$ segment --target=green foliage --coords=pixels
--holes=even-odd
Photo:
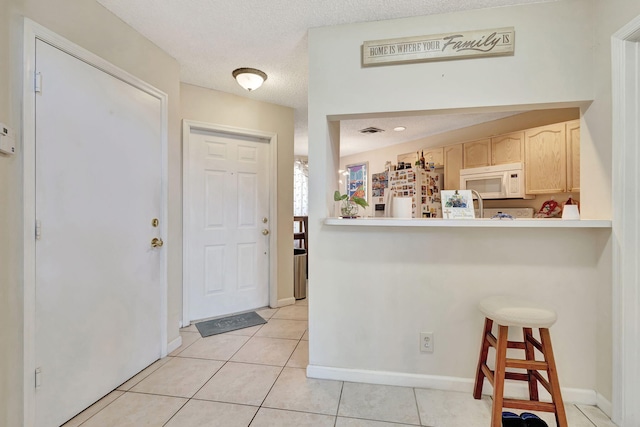
[[[339,191],[336,190],[334,193],[334,200],[337,201],[345,200],[349,197],[348,196],[347,194],[341,195]]]
[[[367,201],[364,199],[356,196],[352,196],[351,201],[364,208],[366,208],[368,205]],[[336,190],[334,193],[334,200],[337,201],[345,201],[349,198],[347,194],[340,194],[340,192]]]

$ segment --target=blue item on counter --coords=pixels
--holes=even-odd
[[[501,220],[504,219],[508,219],[513,220],[514,218],[514,217],[508,214],[505,214],[501,212],[499,212],[493,216],[492,219],[497,219]]]

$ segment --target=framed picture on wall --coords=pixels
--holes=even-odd
[[[372,197],[383,197],[385,189],[388,187],[388,177],[387,172],[378,173],[372,174]]]
[[[350,200],[354,195],[368,201],[367,181],[368,177],[367,174],[368,166],[368,162],[348,165],[346,167],[347,174],[346,177],[346,192]]]

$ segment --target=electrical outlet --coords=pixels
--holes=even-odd
[[[424,332],[420,333],[420,351],[422,352],[433,353],[434,351],[434,336],[433,332]]]

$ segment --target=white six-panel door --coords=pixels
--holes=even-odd
[[[248,137],[193,129],[186,142],[188,146],[187,180],[188,206],[185,213],[187,254],[184,268],[188,270],[188,281],[189,319],[194,320],[234,313],[269,305],[269,247],[270,229],[269,206],[269,141]]]
[[[161,356],[162,346],[162,319],[161,248],[152,248],[150,243],[153,237],[163,237],[152,223],[153,217],[162,222],[161,168],[162,162],[162,112],[160,100],[38,39],[36,43],[36,67],[42,78],[40,92],[35,94],[36,217],[39,228],[35,248],[35,362],[37,368],[35,402],[35,425],[39,427],[59,426]]]

